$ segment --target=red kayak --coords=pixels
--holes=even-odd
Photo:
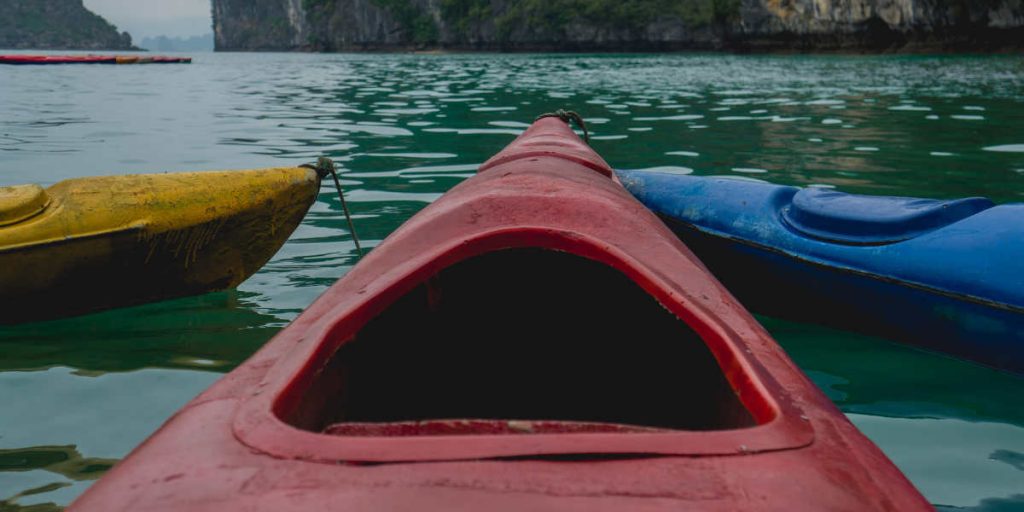
[[[409,220],[248,361],[192,401],[70,507],[78,511],[516,510],[640,511],[669,510],[932,510],[906,478],[800,371],[773,340],[663,224],[620,186],[608,165],[557,118],[539,121],[467,180]]]
[[[130,55],[126,56],[106,55],[36,55],[14,54],[12,55],[0,55],[0,64],[131,64],[142,64],[191,63],[191,57],[143,56]]]

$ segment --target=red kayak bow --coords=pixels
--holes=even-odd
[[[460,185],[405,223],[259,352],[190,403],[71,506],[78,511],[157,510],[373,510],[577,510],[581,511],[726,510],[931,510],[930,506],[889,460],[802,374],[772,339],[662,223],[615,182],[610,167],[559,119],[542,119]]]

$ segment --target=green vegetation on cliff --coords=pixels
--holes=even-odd
[[[653,22],[661,20],[682,20],[688,27],[700,27],[709,25],[717,21],[725,21],[738,15],[740,0],[525,0],[515,3],[504,13],[499,16],[496,21],[500,33],[508,34],[518,26],[541,27],[555,34],[563,32],[568,25],[578,20],[597,27],[638,32]],[[473,0],[445,0],[449,2],[465,2]]]
[[[508,2],[495,2],[491,0],[440,0],[441,21],[449,31],[453,42],[463,43],[471,39],[471,33],[488,23],[493,23],[499,41],[511,41],[517,30],[526,30],[558,41],[572,24],[577,23],[609,30],[639,33],[652,23],[660,20],[679,21],[690,27],[702,27],[731,20],[739,16],[740,0],[523,0]],[[375,4],[387,10],[400,24],[412,42],[419,44],[437,43],[441,32],[434,20],[411,0],[370,0]],[[330,0],[305,0],[307,4],[328,4]]]
[[[135,49],[132,45],[131,37],[126,33],[118,33],[116,28],[101,17],[86,9],[81,0],[0,0],[0,48],[29,49],[69,49],[114,50]]]
[[[493,16],[491,4],[488,0],[442,0],[441,11],[443,18],[448,21],[455,39],[459,41],[465,41],[473,28],[479,26]]]
[[[387,10],[401,25],[413,43],[420,44],[431,44],[438,42],[439,30],[435,22],[428,14],[421,11],[409,0],[371,0],[371,2]]]

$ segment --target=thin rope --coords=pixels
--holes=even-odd
[[[304,164],[299,167],[307,168],[315,170],[321,179],[325,178],[328,174],[332,176],[339,197],[348,226],[358,253],[361,258],[364,254],[360,242],[357,235],[347,203],[344,196],[343,191],[337,172],[336,165],[330,158],[324,157],[319,157],[316,164]]]
[[[550,117],[556,117],[569,124],[575,123],[583,132],[584,136],[584,141],[589,144],[589,133],[585,123],[582,117],[578,112],[559,109],[557,111],[540,115],[535,119],[538,120]]]

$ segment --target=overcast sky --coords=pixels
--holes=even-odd
[[[120,31],[128,31],[137,43],[143,38],[161,35],[183,37],[212,33],[211,8],[209,0],[84,0],[85,6],[117,26]]]

